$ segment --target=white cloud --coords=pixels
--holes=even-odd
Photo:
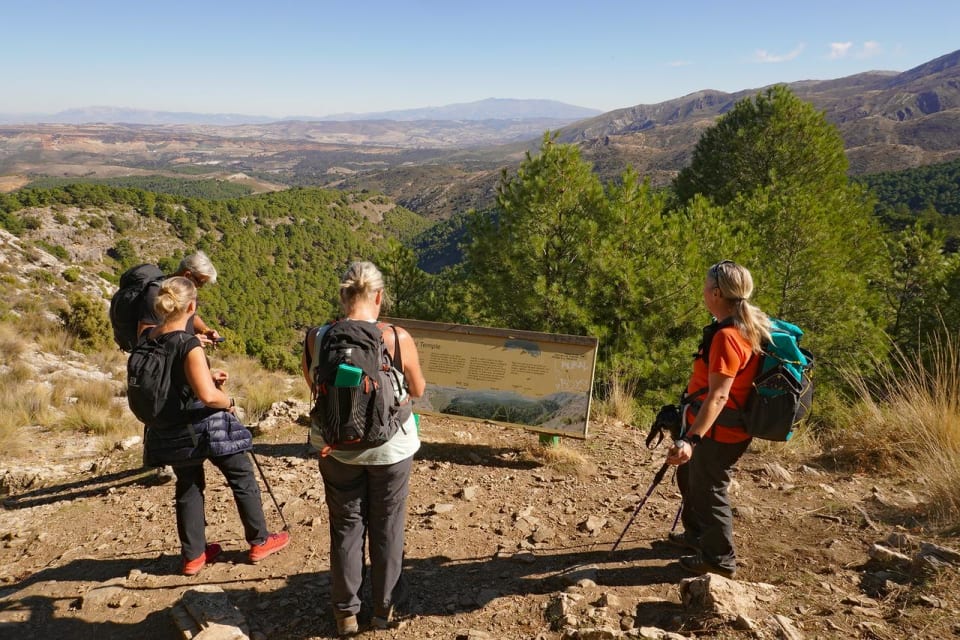
[[[853,45],[853,42],[839,42],[830,44],[830,52],[828,57],[831,59],[838,59],[843,58],[848,55],[849,52]]]
[[[874,57],[882,53],[882,48],[880,43],[876,41],[866,41],[860,46],[855,48],[855,43],[851,42],[834,42],[829,45],[830,51],[826,58],[834,60],[845,58],[851,55],[858,59],[864,59]]]
[[[777,63],[789,61],[798,57],[806,46],[802,43],[788,53],[780,55],[771,53],[765,50],[757,50],[754,54],[754,61],[762,63]]]
[[[667,64],[667,66],[672,67],[680,67],[689,66],[693,64],[693,62],[684,60],[675,60],[677,61],[672,61]]]
[[[863,45],[862,49],[857,53],[857,57],[862,59],[874,57],[882,53],[882,49],[880,43],[875,41],[866,41]]]

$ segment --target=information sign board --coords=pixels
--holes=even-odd
[[[427,385],[424,396],[414,401],[414,411],[449,415],[524,427],[533,431],[580,438],[587,438],[590,405],[598,343],[597,338],[400,319],[380,318],[408,329],[416,344]]]

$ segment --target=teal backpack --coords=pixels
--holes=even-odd
[[[772,341],[763,345],[761,355],[762,361],[753,383],[751,394],[741,411],[744,426],[751,436],[774,441],[787,441],[791,439],[799,422],[807,415],[812,405],[813,391],[812,370],[815,358],[809,351],[799,346],[803,331],[791,323],[771,318],[771,331]]]
[[[813,383],[811,375],[815,357],[808,351],[798,345],[804,331],[791,323],[771,318],[771,341],[763,343],[759,356],[762,360],[753,381],[751,390],[744,407],[724,408],[716,420],[718,424],[743,426],[751,437],[775,441],[787,441],[792,438],[798,425],[810,411],[813,395]],[[715,333],[724,326],[729,326],[732,322],[728,320],[721,323],[715,322],[704,329],[704,338],[696,356],[708,361],[710,344]],[[683,396],[682,401],[696,416],[707,387]]]

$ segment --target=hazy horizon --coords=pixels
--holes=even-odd
[[[960,22],[960,4],[919,0],[907,10],[892,1],[839,3],[811,0],[800,10],[774,3],[747,1],[733,5],[691,3],[650,6],[609,0],[587,3],[566,1],[517,3],[496,0],[478,5],[451,5],[428,0],[410,2],[324,3],[273,2],[194,3],[172,0],[159,7],[108,0],[77,4],[36,0],[5,8],[6,33],[0,44],[0,58],[8,88],[2,109],[6,114],[49,114],[97,106],[163,112],[254,115],[272,119],[396,111],[469,103],[491,98],[554,101],[604,112],[641,104],[654,104],[705,89],[733,92],[783,82],[831,79],[874,70],[903,71],[958,49],[953,27]]]

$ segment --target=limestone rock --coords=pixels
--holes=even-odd
[[[773,585],[762,583],[752,583],[730,580],[714,574],[707,574],[694,578],[684,579],[680,584],[681,599],[684,607],[709,612],[731,621],[740,616],[755,617],[767,606],[777,598],[778,591]]]

